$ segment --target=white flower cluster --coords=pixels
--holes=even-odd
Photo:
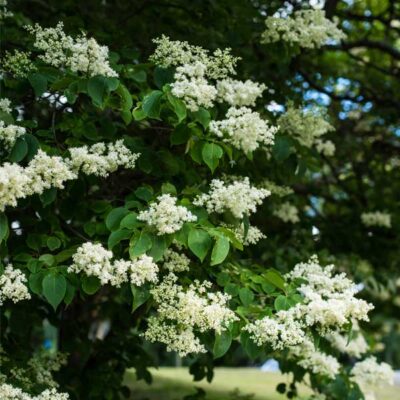
[[[80,72],[91,77],[98,75],[109,77],[115,77],[119,75],[110,67],[108,59],[109,51],[107,46],[100,46],[94,38],[87,39],[83,34],[76,39],[65,34],[63,28],[63,23],[59,22],[55,28],[43,28],[37,24],[33,26],[27,26],[27,30],[35,36],[34,46],[45,53],[38,57],[46,63],[55,67],[65,67],[74,72]]]
[[[190,260],[185,254],[177,252],[169,248],[165,251],[162,259],[163,267],[171,272],[180,272],[189,270]]]
[[[334,130],[334,127],[327,121],[323,117],[317,110],[308,111],[300,108],[296,108],[291,104],[289,104],[285,113],[278,118],[278,125],[282,131],[292,136],[303,146],[310,148],[315,145],[317,151],[326,156],[330,156],[334,154],[335,150],[335,145],[329,140],[325,141],[320,138],[329,132]]]
[[[312,327],[324,335],[353,321],[362,320],[368,320],[368,312],[374,307],[361,299],[354,298],[357,291],[356,285],[348,279],[344,273],[333,275],[331,271],[335,268],[331,265],[324,268],[319,264],[317,256],[313,256],[307,263],[298,263],[292,272],[285,276],[289,283],[299,279],[305,281],[296,289],[302,296],[302,301],[289,309],[280,311],[273,317],[268,317],[247,325],[246,330],[252,333],[252,339],[259,344],[269,343],[274,348],[291,347],[302,343],[307,337],[306,332],[308,328]],[[275,321],[273,326],[271,319]],[[286,335],[284,340],[282,335]]]
[[[235,69],[238,59],[230,54],[230,49],[221,50],[217,49],[211,56],[208,51],[199,46],[194,46],[184,41],[176,41],[170,40],[167,36],[163,35],[153,40],[157,46],[154,52],[150,58],[152,62],[165,68],[173,66],[192,65],[199,62],[206,67],[206,74],[208,78],[215,79],[222,79],[230,75],[235,73]]]
[[[261,118],[259,113],[253,111],[249,108],[245,107],[236,108],[231,106],[226,115],[226,119],[219,121],[210,121],[210,131],[217,136],[224,139],[224,141],[231,144],[238,149],[247,153],[251,153],[261,146],[268,146],[273,144],[275,135],[277,128],[275,127],[269,126],[267,122]]]
[[[326,18],[323,10],[303,10],[295,11],[293,15],[286,18],[272,17],[267,17],[265,22],[266,28],[262,35],[261,43],[272,43],[282,41],[305,48],[318,48],[324,45],[329,41],[340,41],[346,37],[343,31],[340,30],[335,23]]]
[[[177,198],[167,193],[157,197],[157,202],[152,203],[148,209],[140,212],[137,218],[139,221],[143,221],[157,230],[158,235],[171,234],[180,230],[185,222],[193,222],[197,221],[197,217],[190,212],[186,207],[177,205]]]
[[[291,187],[277,185],[277,184],[269,180],[265,180],[262,185],[265,188],[271,192],[271,194],[276,195],[279,197],[284,197],[293,193],[294,193],[293,189],[289,188]]]
[[[29,390],[38,384],[51,388],[57,388],[59,385],[54,379],[52,374],[60,370],[62,366],[67,363],[67,354],[58,352],[54,354],[47,351],[38,351],[27,363],[27,367],[23,368],[13,368],[9,371],[13,381],[18,381],[19,385]]]
[[[80,170],[85,174],[89,175],[91,174],[102,177],[107,177],[109,173],[114,172],[118,169],[119,166],[124,166],[125,168],[132,169],[135,167],[135,163],[139,156],[139,154],[132,153],[123,143],[123,140],[119,140],[114,143],[105,144],[101,142],[93,145],[91,147],[85,146],[68,149],[71,156],[68,163],[74,171]]]
[[[11,17],[14,15],[13,12],[12,12],[7,9],[8,1],[6,0],[0,0],[0,21],[1,21],[6,18]]]
[[[27,280],[24,274],[18,269],[14,269],[12,265],[8,264],[3,272],[0,276],[0,305],[2,305],[4,301],[8,299],[16,303],[23,300],[31,298],[27,286],[26,287]]]
[[[289,356],[299,358],[297,362],[299,366],[300,366],[314,374],[319,375],[326,376],[333,379],[340,369],[340,364],[336,358],[332,356],[322,352],[316,349],[312,341],[307,338],[301,345],[291,348],[290,351]]]
[[[11,101],[7,98],[1,98],[0,101],[0,111],[4,112],[5,113],[11,113],[12,109],[11,108]]]
[[[315,139],[315,147],[318,153],[322,154],[326,157],[330,157],[334,155],[336,150],[336,146],[335,145],[332,141],[328,140]]]
[[[28,74],[36,70],[36,68],[33,64],[30,58],[30,53],[17,50],[14,50],[14,53],[6,52],[1,62],[1,64],[4,70],[10,73],[14,76],[18,78],[24,78],[28,76]]]
[[[208,194],[203,193],[194,200],[193,204],[200,206],[205,205],[209,213],[215,212],[218,213],[222,213],[229,210],[235,218],[241,219],[246,215],[256,212],[256,206],[261,204],[264,198],[268,197],[271,193],[265,189],[259,189],[251,185],[248,177],[244,177],[246,178],[234,180],[233,183],[225,183],[224,181],[217,179],[213,179],[210,184],[210,189]]]
[[[368,312],[373,309],[372,305],[364,300],[356,298],[355,295],[358,291],[357,285],[347,278],[345,273],[333,274],[334,265],[329,265],[324,268],[319,263],[317,256],[313,255],[307,263],[299,263],[295,267],[287,276],[288,280],[303,279],[308,283],[301,284],[298,288],[299,293],[304,297],[303,303],[297,305],[288,311],[293,313],[297,316],[302,318],[307,326],[317,326],[323,331],[330,327],[340,327],[354,320],[361,320],[368,321]]]
[[[158,267],[154,262],[152,258],[146,255],[142,255],[134,260],[126,260],[120,259],[112,262],[113,253],[107,250],[100,244],[94,244],[88,241],[78,248],[76,252],[73,256],[73,264],[68,267],[68,272],[80,274],[82,272],[88,276],[94,276],[98,278],[102,285],[109,284],[113,286],[120,287],[122,283],[129,282],[137,286],[140,286],[147,282],[157,283],[158,279]]]
[[[298,209],[293,205],[287,202],[285,202],[280,205],[278,209],[274,210],[273,214],[284,222],[287,223],[294,223],[292,224],[299,222],[300,220],[298,213]]]
[[[375,399],[374,390],[380,387],[386,387],[394,384],[394,373],[390,365],[384,362],[378,363],[375,357],[371,356],[362,361],[357,362],[351,370],[352,380],[357,383],[364,394],[366,399],[371,400]]]
[[[284,312],[278,312],[275,317],[265,317],[245,326],[244,330],[248,331],[251,335],[251,337],[257,345],[261,346],[267,343],[275,350],[282,350],[289,347],[296,346],[304,342],[305,338],[305,334],[303,325],[289,316]]]
[[[266,238],[266,235],[258,228],[254,226],[249,226],[247,231],[247,235],[245,237],[245,230],[244,225],[242,222],[238,227],[230,226],[226,226],[233,231],[235,235],[242,243],[245,246],[257,244],[260,240]]]
[[[238,107],[249,106],[255,106],[256,99],[261,96],[266,87],[264,84],[260,84],[256,82],[250,80],[246,80],[245,82],[240,81],[229,78],[217,82],[218,101],[222,102],[226,102],[232,106]]]
[[[337,331],[330,333],[325,337],[331,344],[331,345],[341,353],[346,354],[353,357],[359,358],[363,354],[367,352],[369,347],[363,335],[358,331],[356,331],[356,336],[349,341],[348,336]]]
[[[206,66],[199,61],[193,64],[187,64],[177,67],[174,78],[175,82],[171,84],[172,89],[171,91],[173,95],[179,98],[182,98],[188,109],[194,112],[198,110],[201,107],[209,108],[212,107],[217,94],[217,89],[212,85],[210,85],[205,77],[206,70]]]
[[[214,133],[221,137],[226,133],[228,137],[227,141],[239,148],[243,148],[247,151],[252,151],[258,147],[259,143],[272,144],[274,138],[275,128],[271,128],[260,118],[259,114],[252,111],[242,106],[254,106],[257,98],[261,96],[266,86],[249,80],[244,82],[227,78],[235,73],[235,67],[238,60],[231,55],[229,49],[223,50],[217,50],[210,56],[207,50],[197,46],[193,46],[186,42],[172,41],[165,35],[153,41],[158,45],[150,60],[165,68],[173,66],[176,70],[174,77],[174,81],[171,85],[173,95],[183,100],[189,110],[195,112],[201,107],[212,108],[215,100],[228,103],[232,106],[225,121],[221,121],[214,125]],[[243,107],[236,110],[235,107]],[[209,80],[214,80],[211,84]]]
[[[93,174],[103,177],[116,170],[118,166],[123,166],[127,168],[133,168],[139,155],[131,153],[124,145],[122,139],[114,144],[106,145],[102,143],[96,144],[89,148],[86,146],[79,148],[72,148],[70,151],[72,157],[64,159],[58,156],[49,156],[40,149],[26,167],[22,167],[17,164],[7,163],[0,167],[0,211],[3,211],[6,206],[16,206],[18,198],[23,198],[36,194],[41,194],[44,190],[54,187],[62,190],[66,181],[76,179],[80,170],[87,174]]]
[[[18,126],[13,124],[7,125],[5,125],[4,121],[0,121],[0,141],[2,141],[7,149],[11,149],[15,143],[18,138],[26,133],[26,129],[23,127]]]
[[[226,329],[229,324],[237,319],[233,311],[228,308],[227,304],[231,297],[227,294],[210,292],[212,284],[206,281],[201,283],[196,280],[186,289],[176,283],[178,279],[175,274],[171,273],[164,278],[160,285],[154,288],[151,292],[157,304],[157,316],[150,318],[148,328],[144,335],[146,339],[153,342],[157,341],[166,344],[169,351],[176,351],[182,356],[192,353],[205,352],[204,347],[195,335],[195,330],[202,332],[212,330],[219,334]]]
[[[391,215],[388,213],[380,211],[376,211],[374,212],[370,212],[362,213],[361,216],[361,220],[364,225],[368,227],[375,226],[389,228],[391,228]]]
[[[29,394],[22,391],[21,389],[13,387],[14,386],[4,383],[0,385],[0,398],[3,400],[69,400],[70,398],[68,394],[64,393],[59,393],[54,389],[47,389],[37,396],[33,396]]]

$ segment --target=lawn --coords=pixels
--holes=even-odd
[[[276,384],[287,381],[286,377],[278,373],[263,372],[257,369],[251,368],[216,368],[213,382],[209,384],[206,382],[192,382],[192,378],[185,368],[159,368],[161,369],[152,371],[154,379],[153,385],[149,386],[142,382],[136,382],[134,372],[130,372],[127,377],[127,383],[132,389],[132,400],[180,400],[186,395],[195,393],[194,386],[205,389],[207,393],[207,400],[281,400],[288,399],[283,395],[278,394],[275,390]],[[394,400],[398,394],[399,387],[395,388],[389,388],[380,392],[377,396],[377,400]],[[308,391],[306,387],[301,387],[300,394],[307,395]],[[252,397],[246,395],[254,394]]]

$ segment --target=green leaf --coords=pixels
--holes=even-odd
[[[165,237],[157,235],[153,237],[153,241],[151,249],[148,255],[152,257],[155,262],[157,262],[161,260],[165,251],[167,247],[167,242]]]
[[[214,143],[207,143],[203,146],[202,153],[202,157],[204,161],[210,169],[213,173],[214,172],[219,163],[219,159],[223,156],[223,149],[218,145]]]
[[[47,79],[45,75],[38,73],[33,73],[28,76],[28,79],[35,92],[35,96],[39,97],[46,91],[47,87]]]
[[[239,291],[239,297],[244,306],[247,307],[251,305],[251,304],[254,300],[254,294],[250,289],[245,287],[246,288],[241,288]]]
[[[55,256],[54,256],[50,254],[43,254],[43,255],[39,257],[39,261],[43,262],[46,265],[50,267],[56,264],[56,260]]]
[[[64,276],[59,274],[53,273],[52,272],[44,277],[42,284],[42,292],[46,299],[52,306],[55,311],[63,299],[66,293],[66,288],[67,286],[66,281]]]
[[[272,149],[272,154],[276,161],[281,162],[283,161],[289,157],[291,153],[291,145],[292,143],[290,139],[284,136],[276,136],[275,138],[274,145]]]
[[[170,143],[173,145],[178,145],[186,143],[190,138],[191,136],[191,130],[185,125],[178,125],[174,130],[171,135],[170,138]]]
[[[87,91],[92,100],[93,104],[99,107],[103,107],[103,105],[105,98],[110,92],[118,88],[119,83],[118,79],[114,78],[109,78],[102,76],[94,76],[88,80],[87,87]]]
[[[44,207],[45,207],[55,201],[57,194],[57,189],[55,188],[51,188],[46,190],[39,196],[42,203]]]
[[[232,341],[232,336],[230,330],[226,330],[221,332],[221,333],[216,335],[214,344],[213,349],[214,359],[216,359],[222,357],[229,349],[231,345]]]
[[[135,196],[142,200],[147,201],[147,202],[151,200],[153,196],[153,192],[151,188],[143,186],[142,186],[135,190]]]
[[[39,142],[36,137],[30,134],[25,134],[24,138],[28,146],[28,151],[26,156],[26,160],[30,162],[37,153],[40,146]]]
[[[143,101],[142,108],[146,116],[156,119],[159,118],[160,114],[161,98],[163,96],[163,92],[158,90],[154,90],[156,91],[153,91],[143,99]]]
[[[174,81],[174,70],[171,68],[164,68],[157,66],[154,71],[154,81],[156,85],[159,89],[162,89],[164,85],[165,85]]]
[[[204,260],[212,244],[212,240],[210,236],[205,230],[195,228],[190,230],[188,238],[188,245],[190,250],[202,261]]]
[[[41,295],[42,293],[42,282],[45,275],[44,271],[40,271],[30,275],[29,277],[28,284],[29,282],[29,287],[34,294]]]
[[[223,262],[229,253],[230,246],[229,239],[224,236],[218,237],[213,248],[211,256],[211,264],[212,266],[217,265]]]
[[[272,284],[276,287],[282,290],[286,289],[285,288],[285,281],[279,273],[280,272],[278,272],[274,270],[269,270],[264,276],[267,281]]]
[[[209,124],[211,120],[211,116],[208,110],[207,110],[203,108],[199,108],[199,110],[193,113],[194,117],[194,120],[198,122],[202,125],[204,129],[207,129]]]
[[[147,288],[143,287],[138,287],[134,285],[131,285],[131,290],[133,297],[132,308],[132,312],[133,312],[143,304],[150,298],[150,292]]]
[[[1,213],[0,216],[0,243],[5,240],[6,240],[9,234],[9,229],[7,216],[3,213]]]
[[[261,353],[261,349],[252,339],[251,340],[250,333],[246,331],[242,331],[240,339],[240,341],[242,345],[248,356],[252,359],[256,359]]]
[[[130,211],[123,207],[119,207],[112,210],[111,211],[107,216],[105,221],[106,225],[106,226],[110,231],[114,231],[118,229],[121,221],[129,212]]]
[[[274,304],[274,306],[277,311],[286,310],[288,310],[291,306],[292,305],[290,301],[286,296],[280,295],[275,299]]]
[[[186,107],[183,101],[177,98],[170,93],[172,92],[167,92],[167,96],[168,100],[172,106],[175,113],[178,118],[178,123],[182,122],[186,117],[187,115]]]
[[[138,214],[134,212],[130,212],[130,213],[123,217],[120,223],[120,227],[122,228],[131,229],[131,230],[137,227],[141,224],[141,222],[137,220],[137,218]]]
[[[109,237],[108,240],[108,247],[110,250],[116,245],[123,240],[125,240],[131,237],[132,233],[130,230],[124,229],[120,229],[122,230],[117,230],[112,232]]]
[[[19,137],[16,141],[12,149],[9,157],[10,161],[15,162],[19,162],[25,158],[25,157],[28,153],[28,145],[24,138],[25,137]]]
[[[57,249],[61,246],[61,240],[56,237],[49,237],[47,240],[47,247],[52,251],[53,251]]]
[[[137,257],[143,254],[150,249],[151,249],[152,245],[152,240],[150,235],[146,232],[142,231],[139,237],[134,244],[134,245],[130,247],[129,252],[131,257]]]
[[[93,276],[84,276],[82,280],[82,288],[85,293],[91,295],[97,292],[101,286],[101,282],[100,281],[97,277]]]

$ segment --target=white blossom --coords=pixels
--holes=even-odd
[[[230,54],[230,49],[219,50],[218,48],[211,56],[208,51],[199,46],[194,46],[184,41],[176,41],[170,40],[167,36],[163,35],[153,40],[157,46],[154,52],[150,58],[151,61],[160,66],[166,68],[173,66],[176,67],[186,65],[193,65],[197,63],[202,63],[205,67],[205,73],[208,78],[215,79],[222,79],[230,75],[235,73],[235,68],[238,58],[234,57]]]
[[[246,215],[256,212],[256,206],[261,204],[264,198],[268,197],[271,193],[265,189],[259,189],[251,185],[248,177],[245,178],[236,180],[231,183],[230,184],[218,179],[213,179],[210,184],[210,189],[208,194],[204,193],[197,197],[193,203],[200,206],[205,205],[209,213],[215,212],[218,213],[222,213],[229,210],[235,218],[242,219]]]
[[[11,149],[15,143],[18,138],[26,133],[25,127],[21,127],[13,124],[7,125],[5,125],[4,121],[0,121],[0,141],[2,141],[7,149]]]
[[[260,117],[259,113],[252,111],[250,108],[244,107],[239,108],[231,107],[226,114],[226,119],[219,121],[210,121],[210,132],[221,138],[226,142],[231,144],[238,149],[247,153],[251,153],[261,146],[271,146],[274,142],[274,138],[277,128],[268,125],[268,123]]]
[[[28,76],[28,74],[36,70],[36,68],[33,64],[30,57],[31,53],[15,50],[12,53],[7,51],[6,51],[1,63],[4,70],[10,73],[14,76],[18,78],[24,78]]]
[[[240,107],[247,106],[255,106],[256,99],[261,96],[266,87],[264,84],[260,84],[256,82],[249,80],[244,81],[246,82],[231,79],[229,78],[217,82],[218,101],[222,102],[226,102],[232,106]]]
[[[330,140],[326,140],[316,139],[315,142],[315,146],[317,151],[321,154],[327,157],[330,157],[334,155],[336,150],[335,144],[331,141]]]
[[[324,268],[320,265],[316,256],[312,256],[307,263],[299,263],[295,267],[286,277],[291,280],[301,278],[307,282],[299,286],[297,290],[304,297],[303,302],[288,310],[288,313],[294,315],[296,319],[302,319],[307,326],[317,326],[323,331],[331,327],[340,327],[354,320],[368,320],[368,313],[374,306],[361,299],[356,298],[355,295],[358,291],[357,285],[347,278],[345,273],[333,275],[334,265],[329,265]]]
[[[3,111],[5,113],[11,113],[12,109],[11,108],[11,101],[7,98],[1,98],[0,101],[0,111]]]
[[[57,389],[47,389],[37,396],[33,396],[29,394],[24,392],[20,389],[12,386],[12,385],[6,383],[0,384],[0,396],[1,400],[69,400],[70,398],[68,394],[64,393],[60,393],[55,390]]]
[[[237,319],[233,311],[229,309],[227,304],[230,298],[227,294],[210,292],[211,283],[206,281],[201,283],[196,280],[186,289],[177,284],[177,276],[170,272],[159,285],[151,290],[154,299],[157,304],[157,316],[149,319],[149,324],[144,336],[148,341],[158,341],[166,344],[168,349],[178,351],[182,356],[193,352],[197,353],[206,351],[195,336],[194,329],[203,332],[211,330],[220,333],[225,330],[229,324]],[[179,339],[182,334],[186,341]]]
[[[27,280],[24,274],[18,269],[14,269],[12,265],[8,264],[5,268],[4,272],[0,276],[0,305],[2,305],[5,300],[10,300],[16,303],[23,300],[30,299],[31,297],[27,287]]]
[[[296,223],[300,221],[298,210],[295,206],[287,202],[283,202],[285,203],[280,204],[278,209],[274,210],[273,214],[284,222],[287,223]]]
[[[11,17],[14,15],[13,12],[9,11],[7,7],[8,5],[8,1],[6,0],[0,0],[0,23],[3,19]]]
[[[148,326],[144,336],[149,342],[157,342],[165,344],[168,352],[175,351],[182,357],[191,354],[206,353],[205,347],[195,335],[193,331],[190,327],[184,328],[180,328],[173,324],[172,325],[156,317],[150,317],[148,320]]]
[[[368,351],[369,347],[363,335],[358,331],[356,331],[356,336],[349,341],[348,335],[342,334],[339,332],[333,332],[327,335],[326,337],[333,347],[341,353],[346,354],[353,357],[359,358],[360,356]]]
[[[17,164],[6,163],[0,166],[0,211],[4,210],[6,206],[16,206],[18,198],[23,198],[36,194],[41,194],[44,190],[54,187],[59,189],[63,189],[66,181],[77,179],[79,171],[85,173],[105,177],[110,173],[115,171],[120,166],[124,166],[128,168],[133,168],[139,155],[132,153],[124,146],[122,141],[118,141],[114,144],[110,144],[98,143],[89,148],[86,146],[70,149],[71,157],[64,159],[58,156],[48,156],[44,151],[40,150],[26,167],[22,167]]]
[[[329,132],[334,130],[334,128],[329,122],[324,119],[324,117],[318,109],[306,110],[299,108],[295,108],[290,102],[286,112],[278,118],[278,125],[282,131],[292,136],[302,145],[309,148],[318,143],[317,141],[320,137],[325,135]]]
[[[356,325],[358,320],[368,320],[368,313],[373,307],[363,300],[354,297],[357,290],[356,285],[343,274],[332,275],[333,266],[321,267],[315,255],[306,263],[300,263],[296,265],[292,272],[286,275],[287,284],[292,284],[299,280],[305,282],[296,288],[301,297],[298,302],[287,310],[281,310],[272,316],[268,316],[250,323],[244,328],[250,333],[254,342],[261,346],[267,343],[274,349],[280,349],[288,348],[298,355],[309,353],[308,359],[315,363],[320,360],[321,364],[325,362],[333,368],[335,362],[325,355],[313,354],[315,350],[311,351],[309,340],[309,328],[316,330],[322,335],[327,336],[339,328],[351,322]],[[305,369],[307,361],[303,361]]]
[[[177,198],[172,196],[169,194],[163,194],[157,198],[157,202],[152,203],[148,209],[140,212],[137,218],[139,221],[143,221],[156,229],[159,235],[170,234],[180,230],[185,222],[193,222],[197,220],[197,217],[190,212],[186,207],[177,205]]]
[[[94,244],[88,241],[78,248],[76,252],[73,256],[73,264],[68,267],[68,272],[77,274],[82,273],[88,276],[93,276],[98,278],[102,285],[109,284],[113,286],[120,287],[122,283],[129,282],[137,286],[141,286],[147,282],[157,283],[158,279],[158,267],[154,262],[152,258],[146,255],[142,255],[137,258],[128,261],[122,259],[112,262],[113,254],[111,251],[107,250],[100,244]]]
[[[248,226],[247,234],[245,237],[245,228],[243,223],[240,224],[240,225],[236,227],[227,225],[227,227],[232,230],[237,238],[241,241],[243,245],[247,246],[250,245],[254,245],[258,243],[262,239],[266,238],[266,234],[262,233],[260,229],[254,226]]]
[[[375,226],[389,228],[391,228],[391,215],[388,213],[381,211],[377,211],[373,212],[366,212],[361,214],[361,220],[364,225],[368,227]]]
[[[185,254],[177,252],[171,249],[167,249],[164,253],[162,260],[163,264],[163,267],[171,272],[180,272],[189,270],[190,260]]]
[[[98,75],[102,75],[108,77],[115,77],[119,75],[110,67],[108,59],[108,48],[105,46],[101,46],[92,38],[88,39],[82,35],[76,39],[65,34],[63,22],[59,22],[55,28],[43,28],[37,24],[33,26],[26,26],[27,30],[35,37],[34,46],[38,49],[45,52],[38,57],[46,63],[55,67],[65,67],[70,69],[74,72],[80,72],[91,77]]]
[[[278,313],[278,317],[265,317],[247,325],[243,328],[250,333],[251,337],[258,346],[261,346],[268,343],[274,350],[282,350],[289,347],[296,346],[304,342],[305,338],[305,333],[302,324],[292,318],[288,318],[286,313]]]
[[[293,189],[289,188],[291,187],[277,185],[276,183],[269,180],[264,180],[262,184],[263,187],[270,191],[273,195],[277,195],[279,197],[284,197],[293,193],[294,193]]]
[[[318,48],[324,45],[329,41],[339,41],[345,38],[345,34],[338,28],[336,23],[331,21],[325,17],[325,12],[322,10],[311,9],[309,10],[303,10],[295,11],[293,15],[286,18],[272,17],[267,17],[265,23],[267,28],[262,35],[261,43],[272,43],[282,41],[299,46],[303,48]]]
[[[318,375],[326,376],[333,379],[340,369],[340,364],[336,358],[332,356],[322,352],[316,349],[313,343],[310,339],[306,339],[301,345],[295,346],[290,349],[289,357],[296,357],[299,359],[297,361],[298,365],[308,370],[312,373]]]
[[[194,112],[198,110],[201,107],[209,108],[212,107],[217,94],[217,90],[214,86],[209,84],[205,77],[206,66],[200,62],[197,62],[193,64],[187,64],[178,67],[174,76],[175,81],[171,85],[172,89],[171,91],[173,95],[179,98],[182,98],[188,109]]]
[[[374,390],[380,387],[386,387],[394,384],[394,373],[390,365],[384,362],[378,363],[375,357],[371,356],[361,361],[357,362],[351,370],[351,379],[357,383],[367,399],[375,399]]]
[[[114,143],[106,144],[101,142],[93,145],[91,147],[85,146],[69,149],[70,156],[69,164],[72,170],[76,171],[80,170],[84,173],[88,175],[92,174],[98,176],[105,177],[109,175],[109,173],[116,171],[121,166],[130,169],[135,168],[135,163],[139,156],[139,154],[131,153],[129,149],[123,144],[123,140],[119,140]]]

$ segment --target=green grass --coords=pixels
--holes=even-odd
[[[161,369],[152,371],[154,381],[151,387],[144,383],[136,381],[134,372],[127,373],[127,384],[132,390],[132,400],[180,400],[186,395],[195,393],[194,386],[202,388],[207,392],[206,400],[245,400],[249,399],[243,395],[253,394],[252,400],[281,400],[288,399],[283,395],[281,395],[275,391],[276,385],[282,382],[287,382],[287,377],[277,373],[266,373],[254,368],[216,368],[214,379],[211,384],[204,381],[194,383],[186,368],[159,368]],[[377,400],[394,400],[398,394],[399,388],[390,388],[380,391],[377,395]],[[300,387],[300,395],[307,395],[309,392],[306,387]],[[239,390],[240,397],[232,394],[236,389]]]

